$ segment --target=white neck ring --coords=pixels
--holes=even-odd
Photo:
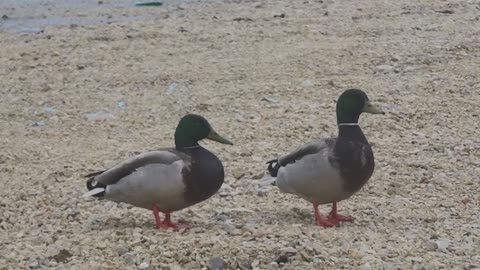
[[[183,147],[181,148],[183,149],[191,149],[198,148],[201,146],[199,145],[195,145],[197,146]]]

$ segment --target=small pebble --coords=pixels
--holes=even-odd
[[[104,120],[114,118],[116,117],[111,113],[104,111],[99,111],[97,112],[89,112],[84,114],[84,116],[88,121],[92,121],[92,122],[100,120]]]
[[[272,262],[267,266],[267,270],[274,270],[279,268],[279,266],[277,262]]]
[[[312,260],[312,256],[307,253],[308,252],[303,251],[299,251],[299,253],[303,259],[303,260],[307,262],[311,262]]]
[[[312,81],[307,79],[308,80],[304,80],[302,83],[302,86],[306,88],[311,87],[314,85]]]
[[[438,251],[446,253],[447,251],[448,253],[448,248],[450,245],[451,241],[447,239],[438,239],[440,240],[436,240],[435,243]]]
[[[287,263],[288,261],[288,256],[286,254],[282,254],[282,255],[277,256],[274,260],[275,263],[279,264],[283,263]]]
[[[223,225],[223,229],[229,234],[232,234],[235,229],[236,229],[235,226],[231,225],[233,224],[228,223],[224,223]]]
[[[172,82],[167,88],[167,90],[166,88],[164,92],[167,96],[168,95],[172,94],[177,87],[179,85],[175,82]]]
[[[297,239],[290,241],[288,245],[289,246],[294,248],[300,245],[300,241]]]
[[[69,251],[65,249],[61,249],[58,254],[57,254],[52,257],[56,262],[63,263],[67,262],[68,258],[70,258],[72,255]]]
[[[285,253],[287,256],[291,256],[297,253],[297,250],[293,247],[290,246],[282,249],[281,248],[281,252]]]
[[[191,261],[193,262],[190,262],[182,266],[182,269],[195,270],[201,269],[202,267],[199,262]]]
[[[123,246],[121,246],[117,248],[116,251],[118,255],[118,256],[122,256],[123,255],[129,251],[129,249]]]
[[[130,253],[126,253],[123,255],[123,259],[126,264],[130,265],[135,264],[136,258],[136,256],[134,254]]]
[[[425,67],[421,65],[418,66],[408,66],[403,69],[405,73],[406,72],[411,72],[419,70]]]
[[[261,101],[265,101],[269,103],[279,103],[279,102],[276,98],[264,96],[261,100]]]
[[[243,170],[239,169],[234,169],[232,173],[234,177],[238,180],[242,178],[245,174],[245,172]]]
[[[228,218],[223,212],[219,212],[221,213],[217,213],[215,216],[215,218],[217,221],[221,221],[225,222]]]
[[[39,266],[39,264],[37,260],[33,260],[29,261],[28,265],[31,269],[38,268]]]
[[[149,263],[146,262],[142,262],[138,267],[138,269],[147,269],[149,267]]]
[[[223,258],[216,256],[217,257],[212,257],[209,262],[209,266],[208,269],[211,270],[220,270],[225,269],[227,268],[227,264]]]
[[[360,268],[360,270],[369,270],[373,268],[371,266],[370,263],[366,262],[368,263],[363,264]]]
[[[43,121],[37,121],[33,123],[32,126],[36,126],[37,127],[41,126],[45,126],[45,122]]]
[[[236,264],[238,264],[238,268],[240,268],[242,270],[249,270],[253,269],[251,262],[248,260],[241,260]]]
[[[381,72],[387,73],[393,71],[394,67],[390,65],[380,65],[376,67],[377,70]]]

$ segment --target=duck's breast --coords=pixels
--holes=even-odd
[[[221,162],[214,154],[203,148],[199,148],[190,153],[190,165],[183,170],[183,176],[186,187],[185,192],[185,198],[191,205],[207,199],[216,193],[220,188],[224,181],[224,168]]]
[[[335,155],[338,161],[339,166],[344,185],[344,189],[352,193],[355,193],[363,187],[372,175],[375,167],[373,152],[368,142],[352,141],[342,142],[337,144],[337,148],[335,150]]]

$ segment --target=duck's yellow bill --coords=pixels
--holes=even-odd
[[[215,130],[211,129],[210,133],[208,134],[207,139],[208,139],[219,142],[219,143],[233,145],[233,143],[219,135]]]
[[[379,108],[368,101],[367,101],[364,106],[362,110],[364,112],[374,114],[384,114],[384,112]]]

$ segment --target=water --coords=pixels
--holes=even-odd
[[[0,0],[0,31],[28,32],[32,33],[41,32],[47,27],[53,25],[70,25],[74,24],[78,25],[91,24],[108,23],[118,21],[136,20],[156,17],[158,14],[155,9],[163,8],[187,2],[222,2],[211,0],[166,0],[160,1],[164,3],[164,7],[138,7],[134,5],[137,0]],[[142,2],[149,0],[142,0]]]

